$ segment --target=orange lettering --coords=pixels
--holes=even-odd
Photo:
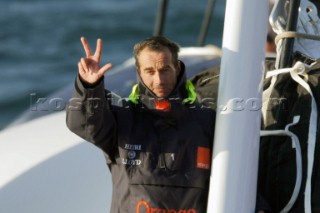
[[[146,213],[151,213],[151,209],[149,205],[146,201],[139,201],[136,208],[136,213],[140,213],[140,206],[143,205],[144,205],[147,211]]]
[[[147,201],[142,201],[144,200],[137,202],[136,213],[197,213],[195,209],[187,209],[189,210],[181,209],[177,210],[171,209],[153,208],[151,208]],[[143,205],[146,211],[147,212],[140,212],[141,205],[142,207]]]
[[[151,208],[151,213],[159,212],[159,213],[163,212],[161,213],[166,213],[168,212],[164,209],[155,208]]]

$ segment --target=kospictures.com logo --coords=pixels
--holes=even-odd
[[[69,110],[76,111],[81,110],[84,106],[89,107],[93,110],[96,110],[105,105],[102,103],[109,100],[113,105],[120,106],[125,109],[129,109],[130,105],[127,98],[123,98],[117,99],[109,95],[106,99],[96,98],[94,97],[83,100],[80,98],[72,98],[68,99],[64,97],[52,97],[48,98],[44,97],[40,97],[35,93],[30,93],[30,111],[63,111],[68,106]],[[245,99],[241,98],[235,98],[229,99],[226,103],[216,106],[218,101],[213,98],[202,98],[204,99],[198,100],[200,108],[201,109],[211,108],[215,109],[217,106],[217,111],[228,112],[251,111],[257,111],[261,110],[263,105],[267,104],[268,106],[266,110],[272,110],[274,106],[282,110],[288,110],[288,101],[284,98],[269,98],[261,100],[257,98],[249,98]],[[150,98],[150,102],[154,101],[154,98]],[[186,107],[195,108],[191,105]],[[144,107],[142,105],[137,107]]]

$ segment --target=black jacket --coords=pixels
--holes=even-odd
[[[141,81],[130,96],[130,100],[124,99],[116,99],[109,91],[105,90],[103,80],[93,87],[89,87],[83,84],[79,78],[76,80],[73,98],[67,110],[67,124],[70,130],[104,150],[109,168],[112,174],[113,190],[111,213],[144,212],[177,212],[181,210],[192,213],[202,213],[206,212],[208,190],[215,116],[215,112],[211,109],[198,103],[194,96],[192,84],[186,81],[185,73],[182,69],[176,87],[169,97],[169,110],[156,110],[158,100],[151,91],[146,88]]]
[[[265,80],[264,85],[265,92],[269,89],[269,96],[265,96],[265,101],[269,101],[265,113],[262,129],[271,132],[275,130],[286,130],[296,136],[298,144],[294,144],[292,138],[287,135],[270,135],[261,138],[260,153],[258,188],[261,193],[268,201],[275,212],[279,212],[286,207],[290,207],[290,212],[304,213],[309,205],[312,212],[320,212],[320,152],[319,118],[320,104],[320,92],[319,88],[320,70],[318,67],[299,74],[302,82],[309,87],[310,91],[304,86],[295,81],[289,72],[279,74]],[[307,64],[311,62],[301,56],[294,59]],[[270,69],[274,70],[274,61],[269,61]],[[301,172],[297,167],[297,162],[301,162]],[[294,191],[295,187],[298,191],[294,197]],[[301,179],[297,181],[299,174]],[[312,107],[314,99],[314,108]],[[310,185],[308,189],[308,181]],[[317,111],[317,114],[312,113]],[[294,122],[298,117],[299,119]]]

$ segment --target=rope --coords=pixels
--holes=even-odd
[[[320,41],[320,36],[307,34],[295,32],[293,31],[286,31],[281,33],[276,36],[275,41],[276,45],[277,45],[279,41],[285,38],[298,38],[307,39],[311,40]]]

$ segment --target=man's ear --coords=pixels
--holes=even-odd
[[[177,65],[177,75],[178,77],[181,71],[181,62],[182,61],[178,60]]]

